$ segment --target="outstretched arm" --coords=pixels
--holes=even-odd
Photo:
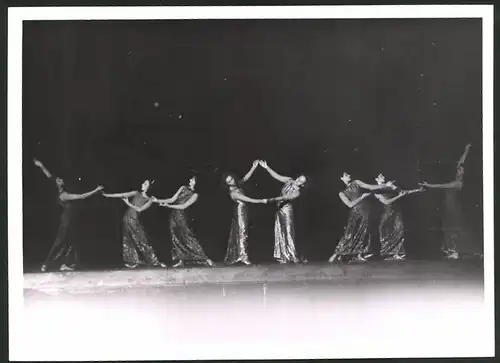
[[[267,170],[270,175],[277,180],[283,183],[286,183],[293,179],[292,178],[285,176],[283,176],[279,174],[269,167],[266,161],[261,161],[260,164],[265,170]]]
[[[389,205],[395,202],[404,196],[410,194],[409,191],[403,191],[396,196],[392,198],[386,198],[384,195],[380,194],[375,194],[375,196],[381,203],[385,205]]]
[[[367,198],[367,197],[371,195],[370,193],[365,193],[362,195],[357,199],[353,201],[349,200],[346,195],[342,192],[340,192],[339,195],[340,199],[342,200],[344,204],[350,208],[352,208],[358,204],[363,200]]]
[[[397,188],[390,182],[380,185],[374,185],[365,183],[359,180],[358,180],[353,181],[361,187],[361,188],[372,191],[391,190],[393,190]]]
[[[448,183],[436,184],[432,184],[425,182],[419,183],[422,187],[434,189],[456,189],[461,190],[463,186],[463,185],[462,181],[456,180]]]
[[[178,190],[171,198],[163,199],[158,199],[154,197],[152,197],[153,201],[159,203],[165,203],[167,204],[175,202],[178,198],[184,187],[185,186],[181,186]]]
[[[173,205],[166,203],[160,203],[160,206],[167,207],[173,209],[177,209],[182,210],[187,208],[194,204],[197,200],[198,198],[198,194],[193,194],[189,200],[182,204],[177,205]]]
[[[245,176],[240,180],[240,184],[247,182],[251,177],[255,171],[259,163],[257,160],[255,160],[252,165],[252,166]]]
[[[40,168],[42,172],[46,175],[47,178],[52,178],[52,175],[48,169],[44,166],[42,162],[36,159],[33,160],[33,161],[35,165],[36,166]]]
[[[263,199],[254,199],[246,196],[240,193],[236,192],[232,192],[230,195],[233,200],[239,200],[245,202],[257,204],[264,204],[268,201],[267,200]]]
[[[298,192],[294,193],[292,193],[285,196],[281,196],[269,199],[268,201],[271,202],[288,201],[296,199],[300,196],[300,193]]]
[[[103,196],[110,198],[128,198],[136,195],[137,193],[137,191],[130,191],[132,192],[121,193],[117,193],[111,194],[103,193]]]
[[[465,149],[462,155],[457,164],[457,167],[463,164],[465,164],[464,163],[472,145],[470,143],[465,146]]]
[[[76,194],[64,192],[60,194],[60,199],[64,201],[71,200],[80,200],[85,199],[95,194],[103,189],[103,187],[102,186],[98,186],[93,190],[86,193],[80,194]]]
[[[138,212],[141,212],[147,209],[152,205],[153,201],[150,199],[143,205],[139,207],[130,202],[126,197],[121,199],[130,207]]]

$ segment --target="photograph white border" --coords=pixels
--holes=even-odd
[[[413,18],[482,18],[483,36],[483,155],[484,257],[485,307],[492,323],[488,331],[472,333],[478,339],[491,341],[491,355],[494,355],[494,202],[493,93],[493,5],[421,5],[417,6],[241,6],[195,7],[191,6],[169,7],[44,7],[8,8],[8,125],[8,261],[9,303],[9,354],[10,360],[22,359],[23,350],[30,349],[23,346],[23,275],[22,162],[22,46],[23,20],[128,20],[151,19],[308,19]],[[296,356],[289,346],[287,358],[335,358],[330,356],[323,356],[321,352],[297,352]],[[277,352],[275,348],[256,347],[261,358],[286,358]],[[246,358],[239,352],[230,359]],[[205,350],[205,359],[216,358]],[[362,352],[357,352],[359,357],[363,356]]]

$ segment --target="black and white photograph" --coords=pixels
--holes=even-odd
[[[9,327],[11,360],[48,361],[407,358],[494,357],[493,257],[493,6],[438,6],[80,7],[8,8],[8,55]]]

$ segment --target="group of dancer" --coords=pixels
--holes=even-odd
[[[377,184],[368,184],[351,178],[346,172],[341,177],[347,188],[338,194],[342,202],[351,210],[344,234],[328,262],[364,262],[377,253],[385,259],[405,259],[403,218],[396,202],[405,196],[434,188],[441,188],[447,190],[445,215],[443,225],[445,234],[441,248],[446,258],[456,259],[465,254],[481,254],[476,246],[469,248],[471,243],[463,238],[461,214],[456,195],[463,185],[464,163],[471,146],[468,144],[456,167],[455,181],[443,184],[419,183],[419,187],[411,190],[402,190],[392,181],[387,181],[382,173],[375,178]],[[197,202],[196,177],[192,177],[186,185],[181,186],[171,198],[161,198],[147,194],[153,181],[145,180],[140,190],[112,194],[104,192],[103,185],[81,195],[65,191],[64,179],[55,176],[36,158],[33,163],[50,179],[55,181],[58,191],[58,202],[62,208],[61,220],[56,239],[41,269],[46,272],[57,264],[60,271],[75,270],[78,262],[77,246],[65,237],[71,220],[73,201],[85,199],[99,193],[106,198],[120,198],[129,207],[123,217],[122,240],[122,255],[124,265],[128,268],[135,268],[140,266],[167,267],[158,257],[148,241],[147,234],[139,218],[140,213],[154,205],[171,209],[169,226],[172,242],[172,253],[173,267],[181,267],[187,262],[210,266],[215,266],[214,262],[207,256],[188,222],[185,210]],[[306,176],[301,175],[296,178],[281,175],[275,171],[264,160],[256,160],[246,175],[241,179],[230,173],[225,174],[223,179],[234,206],[234,210],[224,262],[227,265],[240,264],[251,265],[248,253],[248,204],[276,204],[276,212],[274,228],[274,259],[280,263],[307,263],[306,259],[299,257],[295,244],[293,201],[299,197],[308,180]],[[259,166],[266,170],[273,178],[282,183],[281,194],[275,197],[255,199],[244,194],[243,187]],[[374,217],[370,213],[369,199],[372,196],[385,207],[376,227],[380,240],[380,252],[372,251]]]

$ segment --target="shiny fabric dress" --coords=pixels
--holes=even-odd
[[[278,204],[278,210],[276,214],[274,230],[275,235],[274,258],[281,263],[299,263],[300,261],[297,255],[295,244],[295,233],[293,209],[291,201],[283,201]],[[281,192],[284,197],[298,192],[298,188],[293,181],[288,181],[283,187]]]
[[[444,204],[444,212],[442,224],[443,236],[441,250],[447,254],[457,252],[460,254],[473,255],[481,255],[483,252],[483,248],[482,243],[466,228],[465,220],[459,199],[459,195],[460,191],[455,189],[448,189],[445,191]]]
[[[233,216],[225,259],[225,263],[229,265],[240,262],[249,264],[250,263],[247,251],[248,239],[248,209],[247,204],[239,200],[233,200],[234,204],[234,211]],[[238,188],[234,191],[243,194],[242,190]]]
[[[78,260],[77,247],[67,239],[67,234],[69,225],[74,212],[74,207],[71,201],[63,201],[59,194],[58,199],[58,204],[62,207],[62,211],[60,219],[60,223],[56,238],[45,260],[44,265],[49,267],[57,262],[60,265],[66,264],[67,266],[74,267]]]
[[[146,233],[142,224],[139,219],[139,213],[132,208],[128,208],[123,219],[123,234],[122,238],[123,256],[123,260],[125,264],[136,265],[158,265],[159,261],[153,249],[148,242]],[[133,197],[132,204],[133,204],[139,207],[143,205],[148,201],[140,194]]]
[[[186,210],[172,209],[169,225],[172,239],[172,258],[174,262],[181,261],[201,261],[206,262],[208,258],[187,222]],[[176,204],[183,204],[189,200],[195,193],[188,187],[183,187]]]
[[[365,254],[369,252],[370,246],[369,223],[369,217],[370,207],[369,202],[365,199],[352,208],[351,208],[343,236],[336,248],[334,254],[341,256],[345,256],[357,254]],[[344,193],[349,200],[353,201],[359,198],[362,194],[362,190],[356,182],[351,182],[344,191]]]
[[[402,256],[405,255],[404,242],[404,227],[402,214],[397,202],[389,205],[385,205],[381,216],[379,230],[381,248],[380,253],[382,257]],[[383,196],[389,199],[395,196],[387,194]]]

